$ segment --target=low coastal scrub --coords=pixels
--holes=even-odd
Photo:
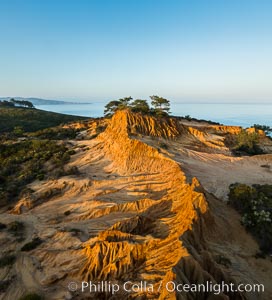
[[[42,242],[42,240],[38,237],[36,238],[35,238],[30,242],[24,245],[21,249],[21,251],[30,251],[38,247]]]
[[[36,132],[29,134],[30,137],[33,137],[41,139],[57,140],[74,139],[76,138],[77,134],[80,130],[72,128],[64,128],[58,127],[54,127],[52,128],[48,128],[36,131]]]
[[[0,268],[1,268],[11,265],[15,262],[16,258],[14,255],[6,255],[0,258]]]
[[[39,295],[35,293],[29,293],[31,294],[27,294],[21,297],[19,300],[42,300],[43,298]]]
[[[0,107],[16,107],[16,106],[28,108],[34,108],[34,104],[33,106],[32,102],[25,100],[16,100],[13,98],[12,97],[9,101],[7,100],[0,101]]]
[[[6,229],[7,226],[5,224],[1,223],[0,224],[0,230]]]
[[[225,141],[226,146],[228,146],[232,151],[234,155],[255,155],[262,154],[264,153],[262,149],[260,148],[259,143],[259,135],[256,133],[249,133],[245,130],[241,130],[241,132],[240,133],[236,135],[232,135],[230,134],[226,136]]]
[[[258,185],[248,186],[244,184],[237,183],[230,185],[229,198],[229,203],[241,214],[242,218],[242,223],[246,228],[250,232],[251,232],[258,242],[260,246],[261,251],[266,254],[272,254],[272,185]]]
[[[8,279],[6,280],[0,280],[0,294],[4,293],[9,287],[12,282],[12,279]],[[2,299],[4,299],[3,297]]]
[[[6,225],[7,231],[15,238],[17,242],[22,242],[25,238],[25,227],[24,223],[18,221],[14,221]]]
[[[265,131],[263,132],[267,135],[270,135],[272,133],[272,129],[271,127],[266,125],[254,124],[253,126],[255,129]]]
[[[84,117],[68,115],[45,111],[30,108],[14,107],[0,107],[0,133],[8,133],[12,132],[16,128],[22,130],[19,132],[33,132],[47,128],[52,127],[58,126],[65,123],[85,120],[89,118]]]
[[[10,223],[7,226],[8,231],[11,233],[15,236],[22,236],[24,232],[25,228],[24,223],[18,221],[14,221]]]
[[[184,117],[176,116],[174,117],[177,119],[183,121],[185,120],[191,122],[203,123],[207,123],[211,125],[222,125],[221,123],[209,120],[203,119],[199,119],[192,117],[189,115],[185,115]]]
[[[69,151],[65,144],[47,140],[28,140],[19,142],[9,141],[5,143],[0,144],[0,205],[6,204],[16,199],[26,184],[31,182],[36,179],[43,180],[51,169],[57,170],[62,168],[70,159]]]

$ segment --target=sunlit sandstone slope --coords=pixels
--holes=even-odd
[[[270,278],[272,268],[270,260],[253,258],[259,247],[249,234],[242,228],[238,214],[219,199],[226,196],[228,184],[236,181],[259,182],[271,182],[271,172],[260,167],[264,160],[271,165],[271,155],[251,158],[233,158],[224,143],[224,133],[229,132],[236,135],[242,128],[236,127],[199,125],[189,127],[176,119],[162,120],[120,110],[109,120],[102,120],[105,130],[94,139],[71,141],[77,151],[68,166],[78,166],[80,175],[32,183],[29,187],[35,192],[22,198],[7,212],[1,215],[1,222],[7,224],[15,220],[23,222],[25,239],[21,241],[4,230],[1,234],[1,252],[14,252],[18,255],[14,266],[0,269],[1,280],[11,279],[12,283],[1,299],[17,300],[24,293],[29,291],[44,295],[45,299],[250,299],[269,299],[272,292]],[[203,283],[207,281],[215,283],[264,283],[266,288],[264,294],[219,294],[197,292],[168,292],[164,286],[170,281],[181,283]],[[154,291],[139,290],[129,293],[121,290],[114,295],[109,292],[93,293],[70,292],[67,287],[69,282],[100,281],[106,280],[122,285],[126,281],[137,283],[144,281],[154,285]],[[36,237],[42,238],[42,244],[30,252],[20,252],[21,246]],[[92,121],[87,127],[85,138],[94,134],[98,124]],[[250,176],[241,176],[250,169]]]

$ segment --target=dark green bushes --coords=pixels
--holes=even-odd
[[[53,170],[54,169],[62,168],[69,161],[70,157],[68,148],[62,143],[58,143],[54,141],[44,140],[28,140],[24,141],[16,142],[11,141],[0,144],[0,198],[1,200],[0,205],[6,204],[16,198],[24,187],[27,184],[36,179],[43,180],[48,172],[49,164]]]
[[[166,143],[162,142],[160,142],[159,145],[160,148],[164,149],[168,149],[168,145]]]
[[[52,127],[58,126],[64,123],[79,121],[85,120],[90,118],[84,117],[74,116],[56,113],[44,111],[36,109],[27,108],[9,107],[0,107],[0,133],[8,132],[12,132],[15,127],[19,127],[25,132],[33,132],[47,128]],[[64,131],[65,134],[70,131]],[[50,131],[46,133],[50,135]]]
[[[21,251],[30,251],[34,249],[39,246],[42,242],[42,240],[38,237],[36,238],[35,238],[30,242],[24,245],[21,249]]]
[[[0,280],[0,294],[4,293],[9,287],[12,282],[12,279],[8,279],[6,280]]]
[[[236,142],[235,151],[245,152],[245,153],[253,155],[256,154],[261,154],[264,152],[258,147],[259,138],[258,134],[254,133],[249,133],[244,130],[243,130],[237,135]]]
[[[25,229],[25,227],[23,223],[18,221],[14,221],[14,222],[9,223],[7,227],[8,231],[14,235],[15,236],[22,236]]]
[[[224,266],[228,268],[232,265],[231,260],[228,258],[222,255],[216,255],[215,257],[215,261],[219,264]]]
[[[6,266],[11,265],[15,262],[16,258],[14,255],[6,255],[0,258],[0,268],[2,268]]]
[[[6,229],[7,226],[5,224],[1,223],[0,224],[0,230]]]
[[[36,131],[36,132],[29,134],[30,136],[35,137],[41,139],[60,140],[71,139],[75,139],[79,130],[77,129],[71,128],[67,128],[55,127],[53,128],[48,128]]]
[[[262,130],[264,131],[266,135],[270,135],[268,134],[272,133],[272,129],[271,127],[266,125],[254,124],[253,126],[255,129]]]
[[[244,184],[237,184],[239,183],[230,185],[229,199],[229,203],[242,215],[242,223],[255,237],[259,243],[261,251],[265,253],[272,254],[272,185],[258,185],[248,186]]]
[[[264,154],[263,150],[259,147],[259,135],[256,133],[249,133],[245,130],[242,130],[240,133],[235,136],[231,135],[228,135],[225,140],[225,144],[232,150],[233,154],[238,155],[253,155]]]
[[[42,300],[43,298],[37,294],[35,293],[32,293],[28,294],[20,298],[19,300]]]

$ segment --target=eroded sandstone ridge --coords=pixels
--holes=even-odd
[[[76,152],[68,167],[77,166],[80,175],[32,183],[29,187],[33,192],[22,197],[7,213],[3,214],[1,222],[8,223],[16,220],[24,223],[24,242],[6,231],[1,234],[1,249],[6,252],[17,252],[17,258],[14,266],[1,269],[1,278],[10,278],[12,282],[2,299],[17,299],[26,292],[33,291],[43,295],[47,299],[268,299],[271,292],[268,273],[272,271],[271,262],[253,258],[258,248],[256,243],[240,224],[239,216],[216,196],[224,198],[228,181],[239,178],[242,164],[249,169],[258,163],[271,162],[271,155],[254,158],[233,158],[223,141],[225,133],[237,134],[242,128],[236,127],[183,124],[176,119],[163,120],[119,110],[110,120],[101,120],[104,131],[91,140],[73,141]],[[169,280],[179,283],[240,283],[262,283],[267,286],[264,294],[222,293],[218,295],[200,292],[170,292],[164,287]],[[114,295],[110,292],[85,293],[69,291],[67,287],[70,281],[80,284],[81,281],[112,282],[121,285],[127,281],[137,284],[144,281],[154,285],[154,291],[134,291],[130,293],[121,290]],[[256,173],[247,176],[246,180],[271,180],[271,172],[261,169]],[[20,251],[22,245],[38,237],[43,242],[29,253]],[[93,135],[100,124],[91,121],[87,126],[86,135]],[[227,182],[219,187],[220,180]]]

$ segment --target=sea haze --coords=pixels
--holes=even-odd
[[[210,120],[227,125],[237,125],[245,127],[248,127],[254,124],[259,124],[272,126],[272,104],[228,104],[196,103],[198,104],[190,103],[171,103],[171,114],[177,116],[182,116],[189,115],[196,118]],[[48,111],[81,116],[94,117],[102,117],[105,103],[97,103],[93,102],[92,104],[67,104],[36,105],[36,108]]]

